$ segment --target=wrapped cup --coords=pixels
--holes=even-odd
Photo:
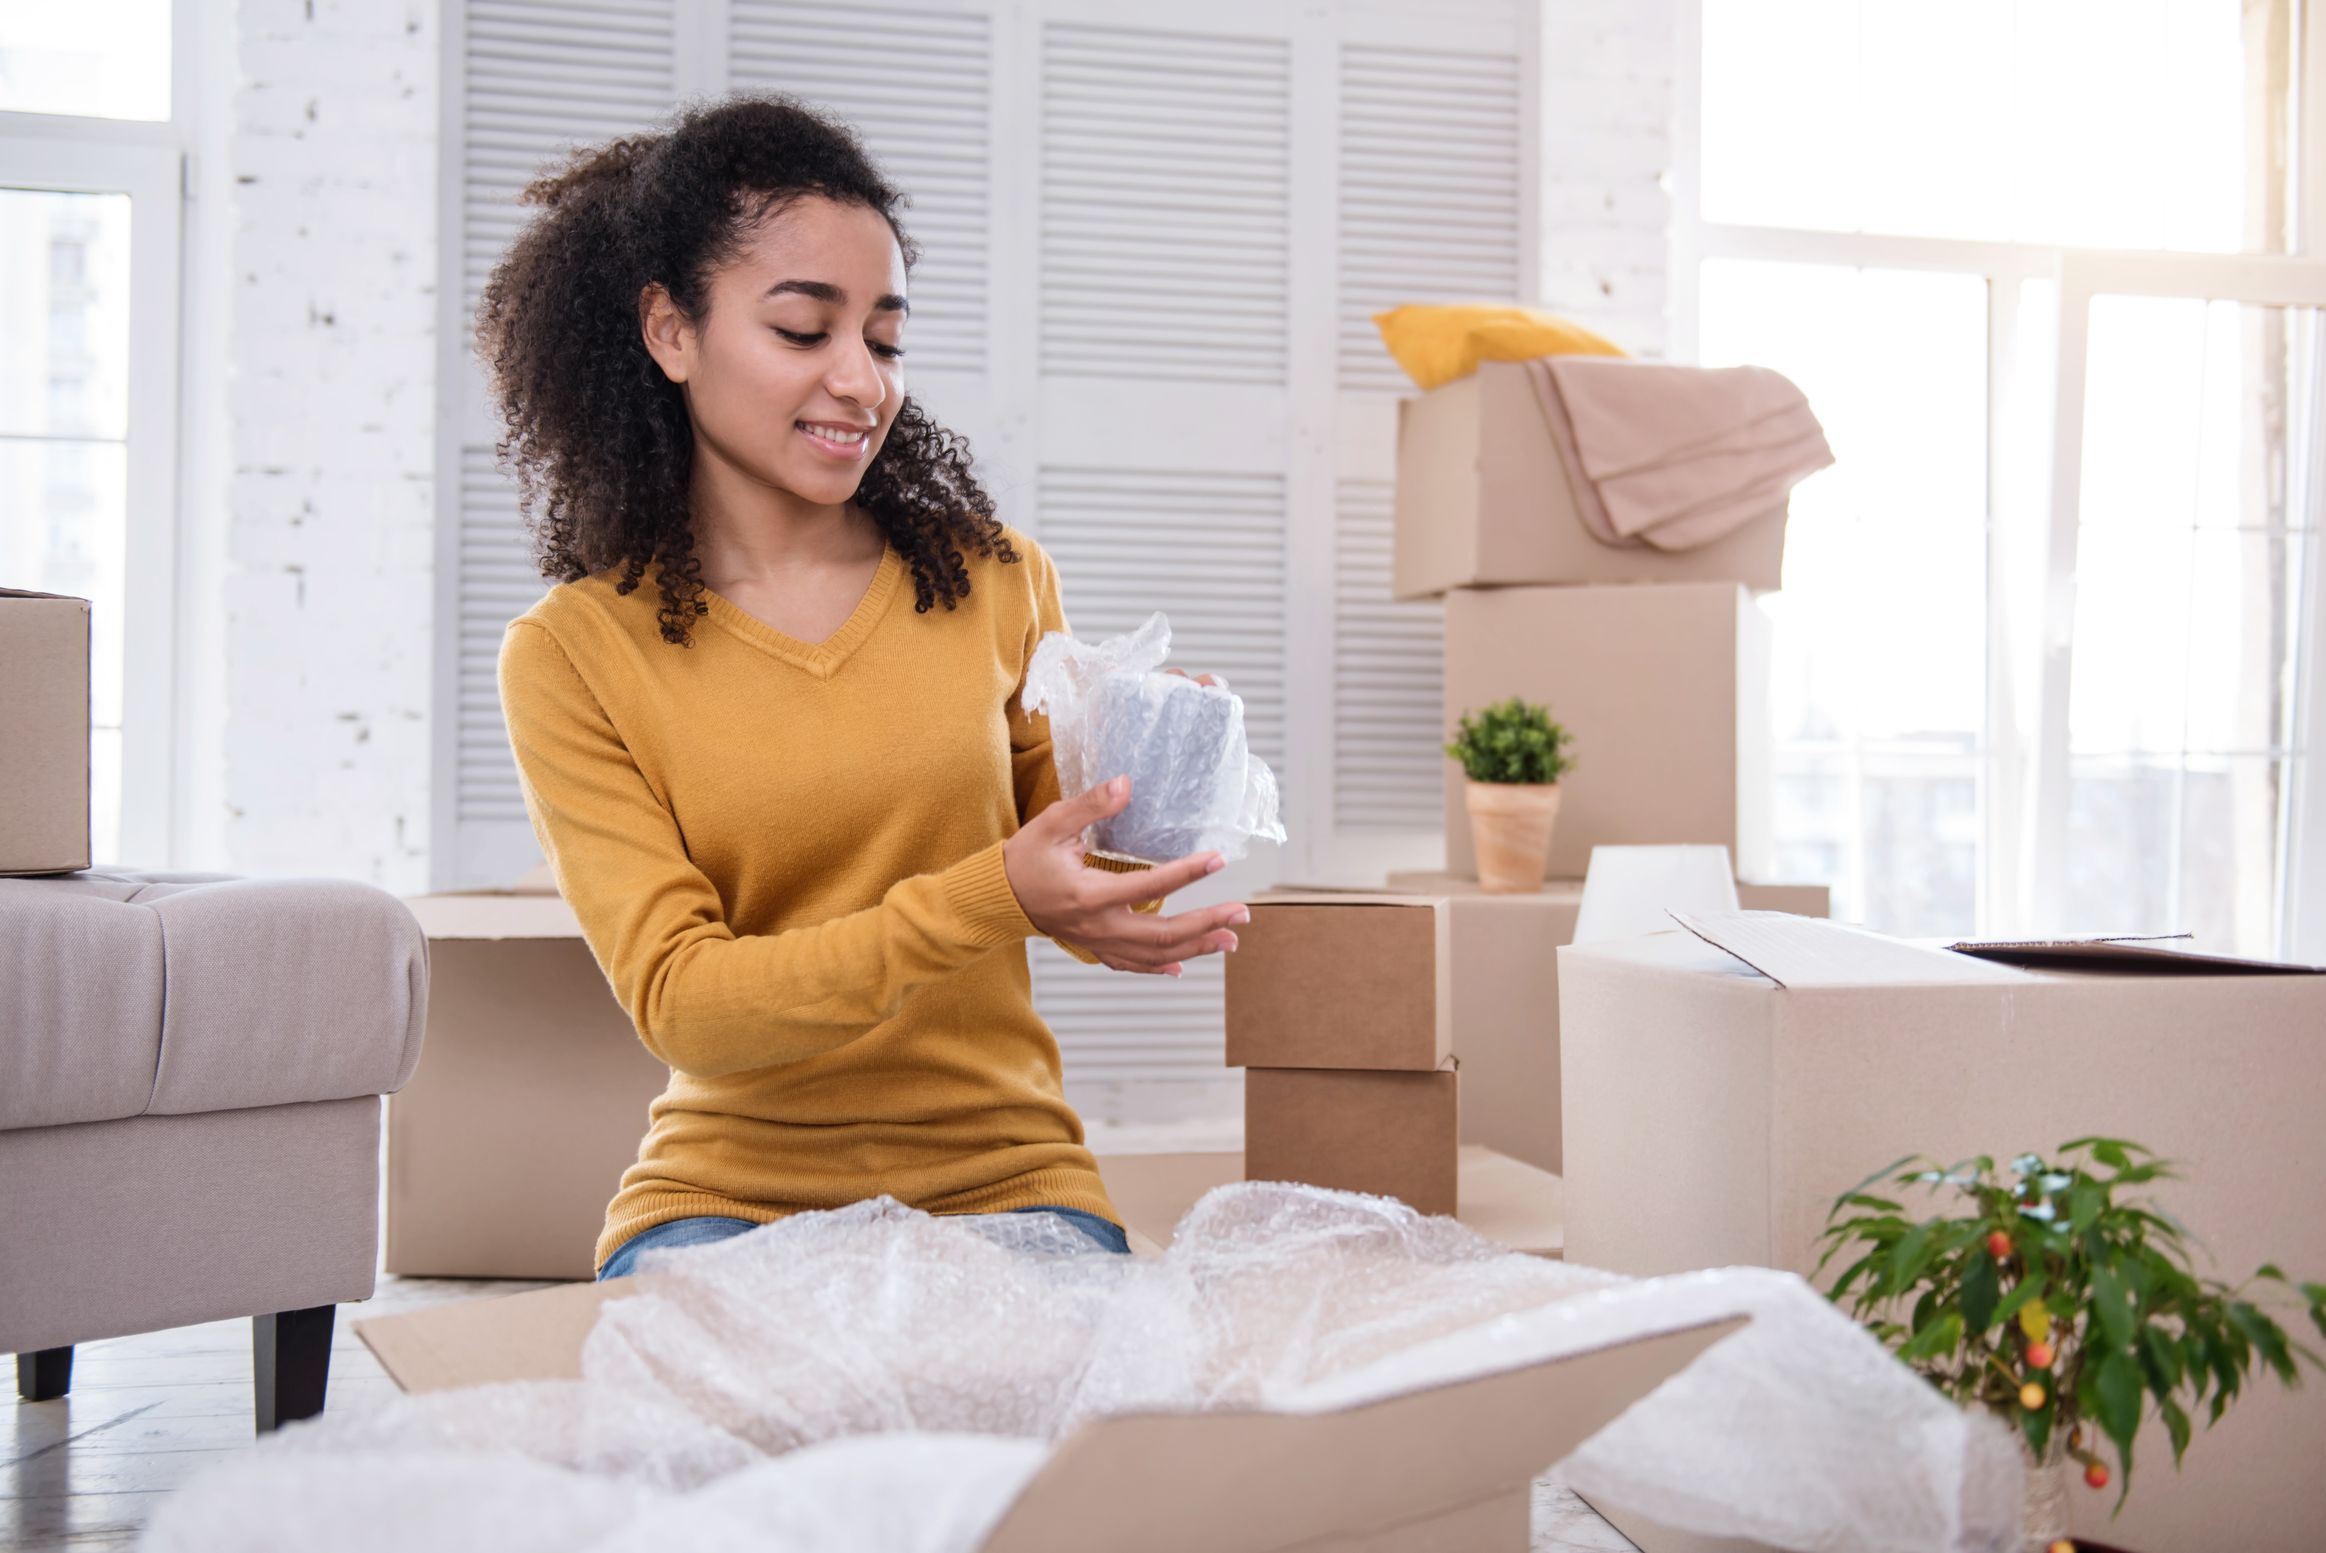
[[[1242,701],[1223,684],[1210,686],[1159,671],[1171,645],[1168,620],[1158,612],[1130,635],[1087,644],[1057,631],[1043,637],[1027,670],[1022,702],[1028,712],[1047,714],[1062,797],[1079,795],[1119,774],[1131,778],[1131,799],[1124,811],[1085,830],[1085,849],[1094,855],[1155,864],[1207,850],[1232,861],[1245,855],[1252,840],[1284,841],[1276,780],[1268,766],[1249,751]]]

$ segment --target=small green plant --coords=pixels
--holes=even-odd
[[[1445,752],[1460,761],[1471,781],[1510,784],[1549,784],[1573,765],[1570,733],[1542,707],[1514,697],[1461,715],[1453,741],[1445,745]]]
[[[2168,1433],[2179,1465],[2201,1405],[2216,1423],[2260,1365],[2295,1387],[2301,1362],[2326,1370],[2326,1360],[2294,1340],[2248,1293],[2259,1282],[2306,1303],[2308,1320],[2326,1337],[2326,1283],[2293,1284],[2273,1265],[2235,1288],[2196,1275],[2186,1228],[2146,1200],[2120,1200],[2119,1193],[2173,1176],[2171,1165],[2130,1141],[2093,1137],[2063,1144],[2056,1163],[2029,1153],[2011,1161],[2006,1176],[1984,1155],[1945,1170],[1916,1157],[1894,1162],[1837,1199],[1829,1214],[1818,1275],[1843,1252],[1854,1252],[1829,1294],[1932,1384],[1961,1403],[1982,1405],[2016,1424],[2038,1462],[2057,1439],[2080,1464],[2091,1488],[2105,1488],[2111,1477],[2084,1425],[2091,1423],[2113,1444],[2120,1468],[2119,1510],[2132,1477],[2134,1436],[2151,1402]],[[1886,1178],[1930,1194],[1952,1189],[1968,1211],[1914,1220],[1901,1203],[1868,1190]]]

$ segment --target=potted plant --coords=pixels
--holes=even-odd
[[[2019,1432],[2030,1463],[2026,1529],[2031,1549],[2053,1548],[2066,1534],[2067,1465],[2071,1460],[2094,1491],[2116,1484],[2119,1511],[2132,1481],[2134,1435],[2150,1410],[2163,1422],[2178,1466],[2200,1412],[2210,1428],[2261,1368],[2296,1386],[2301,1362],[2326,1369],[2326,1360],[2291,1337],[2258,1301],[2265,1291],[2294,1306],[2326,1337],[2326,1283],[2293,1284],[2272,1264],[2234,1288],[2197,1275],[2185,1227],[2132,1189],[2173,1177],[2172,1167],[2135,1143],[2095,1136],[2063,1144],[2055,1161],[2022,1154],[2001,1173],[1985,1155],[1947,1169],[1913,1157],[1886,1167],[1837,1199],[1827,1219],[1818,1274],[1839,1257],[1846,1261],[1829,1294],[1948,1397],[1998,1413]],[[1915,1218],[1901,1202],[1870,1190],[1885,1178],[1924,1194],[1951,1193],[1960,1212]],[[2102,1440],[2114,1449],[2113,1469],[2099,1454]]]
[[[1446,753],[1460,761],[1467,777],[1466,802],[1482,887],[1493,893],[1526,893],[1542,889],[1559,798],[1558,778],[1572,763],[1569,731],[1551,718],[1547,709],[1514,697],[1462,715]]]

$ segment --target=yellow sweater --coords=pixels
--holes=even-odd
[[[1046,718],[1026,717],[1017,699],[1027,661],[1044,632],[1066,629],[1055,569],[1046,552],[1013,529],[1019,564],[969,557],[970,592],[955,609],[916,613],[909,566],[891,545],[860,605],[832,637],[814,646],[782,634],[714,592],[685,649],[659,637],[655,572],[625,598],[604,574],[557,586],[506,631],[499,662],[501,695],[529,817],[584,936],[647,1047],[673,1069],[596,1244],[598,1262],[639,1231],[674,1218],[716,1214],[763,1222],[885,1194],[935,1214],[1059,1204],[1117,1220],[1063,1088],[1057,1041],[1032,1006],[1025,940],[1036,935],[1006,880],[1001,843],[1059,795]]]

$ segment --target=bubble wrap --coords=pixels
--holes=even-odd
[[[1223,681],[1209,687],[1159,670],[1170,649],[1170,626],[1158,612],[1132,634],[1092,644],[1055,631],[1042,639],[1027,670],[1023,698],[1027,710],[1048,715],[1062,796],[1072,798],[1120,774],[1131,777],[1131,799],[1122,812],[1085,830],[1085,849],[1098,855],[1154,864],[1213,849],[1231,861],[1244,856],[1253,840],[1284,841],[1275,775],[1248,747],[1242,702]]]
[[[1118,1410],[1253,1405],[1295,1410],[1340,1406],[1674,1326],[1746,1312],[1753,1320],[1571,1455],[1563,1471],[1572,1485],[1680,1529],[1820,1553],[2006,1549],[2015,1541],[2021,1474],[2016,1446],[1999,1424],[1953,1407],[1795,1277],[1741,1269],[1641,1281],[1521,1256],[1390,1200],[1274,1183],[1219,1187],[1192,1209],[1162,1259],[1111,1257],[1050,1215],[932,1218],[886,1199],[791,1218],[715,1245],[647,1254],[643,1269],[669,1275],[663,1288],[608,1304],[583,1348],[581,1380],[478,1386],[293,1425],[195,1478],[155,1514],[140,1545],[151,1553],[329,1548],[371,1553],[683,1546],[773,1552],[970,1553],[1061,1438],[1084,1419]]]

